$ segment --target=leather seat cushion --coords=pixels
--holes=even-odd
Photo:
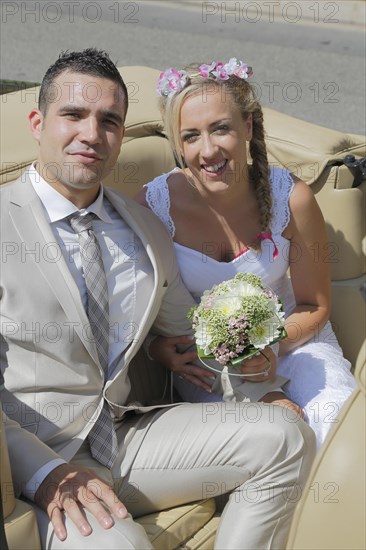
[[[36,517],[35,513],[31,506],[23,501],[16,499],[16,505],[13,511],[5,520],[5,531],[9,549],[23,550],[27,549],[38,550],[41,548]]]
[[[179,548],[182,543],[189,540],[201,530],[211,519],[214,515],[216,507],[214,498],[201,501],[154,513],[135,519],[139,524],[143,526],[150,540],[156,549],[171,549]],[[216,521],[206,533],[203,529],[200,537],[203,539],[216,529]],[[199,548],[196,546],[188,546],[183,548]]]

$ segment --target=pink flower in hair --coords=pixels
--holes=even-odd
[[[212,71],[212,74],[219,80],[228,80],[229,78],[229,76],[226,70],[226,66],[221,62],[218,62],[216,65],[215,70]]]
[[[211,65],[203,64],[199,67],[199,72],[202,77],[207,78],[209,77],[209,73],[216,67],[216,63],[212,61]]]
[[[157,94],[161,96],[169,96],[172,94],[180,92],[187,84],[191,78],[200,76],[204,78],[208,78],[212,77],[218,80],[227,81],[231,75],[241,79],[246,79],[253,75],[252,67],[249,67],[247,64],[236,58],[232,58],[225,64],[213,61],[210,65],[206,64],[199,65],[198,73],[189,76],[185,70],[176,70],[170,67],[161,73],[157,85]]]
[[[177,71],[172,68],[167,68],[164,72],[160,73],[159,79],[157,85],[157,91],[158,95],[164,96],[168,96],[173,93],[176,93],[182,90],[187,82],[187,73],[183,70]]]

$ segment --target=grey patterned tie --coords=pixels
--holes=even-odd
[[[109,325],[109,307],[107,283],[99,244],[93,231],[92,221],[98,217],[91,212],[85,215],[74,214],[68,218],[72,228],[78,235],[81,259],[87,292],[87,313],[97,349],[100,362],[106,379],[108,374]],[[92,456],[106,467],[111,467],[118,453],[117,438],[108,404],[105,400],[103,408],[88,436]]]

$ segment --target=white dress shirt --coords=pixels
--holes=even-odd
[[[109,319],[110,323],[109,340],[109,379],[113,377],[115,365],[121,354],[132,341],[136,333],[140,319],[136,317],[136,312],[144,310],[147,301],[153,290],[153,268],[141,241],[121,217],[104,195],[102,186],[97,198],[89,207],[79,211],[75,205],[58,192],[41,177],[33,165],[30,170],[29,175],[32,184],[43,205],[47,219],[78,287],[85,309],[87,302],[87,292],[83,274],[78,236],[65,218],[78,211],[81,215],[93,212],[99,217],[93,221],[93,229],[101,249],[103,262],[106,274],[109,300]],[[41,482],[57,466],[65,462],[60,458],[45,465],[32,476],[25,488],[24,495],[32,499]]]

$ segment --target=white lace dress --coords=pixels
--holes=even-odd
[[[291,283],[287,275],[289,264],[289,241],[281,235],[290,220],[289,199],[294,183],[288,171],[272,167],[270,175],[273,203],[271,231],[274,242],[264,240],[260,251],[247,250],[230,262],[219,262],[197,251],[175,242],[176,255],[183,281],[197,302],[205,290],[223,281],[234,277],[237,272],[255,273],[280,296],[284,303],[286,315],[296,306]],[[301,406],[305,413],[305,418],[316,434],[318,445],[322,443],[329,429],[336,420],[339,411],[343,404],[355,387],[355,382],[350,370],[350,363],[345,359],[329,321],[324,328],[311,340],[286,355],[279,358],[277,372],[291,379],[284,389],[287,396]],[[170,200],[167,182],[170,173],[158,177],[146,185],[147,189],[146,198],[149,207],[164,223],[173,239],[175,232],[175,226],[170,214]],[[175,384],[183,399],[190,402],[217,401],[221,400],[221,396],[210,394],[183,380],[176,378]],[[274,243],[278,248],[278,255],[274,260]]]

